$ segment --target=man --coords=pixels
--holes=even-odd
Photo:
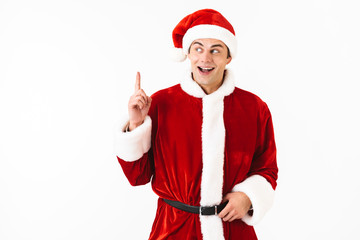
[[[173,30],[173,38],[180,60],[189,59],[191,68],[180,84],[157,92],[150,99],[140,87],[140,73],[136,78],[135,92],[129,100],[129,120],[118,126],[116,140],[116,151],[119,163],[132,186],[145,184],[151,181],[154,192],[159,196],[157,213],[149,239],[173,239],[180,240],[201,239],[208,240],[257,239],[252,225],[258,222],[272,205],[277,176],[276,151],[271,116],[267,105],[258,97],[234,86],[234,77],[226,67],[236,54],[236,42],[235,33],[232,26],[219,12],[205,8],[187,16]]]

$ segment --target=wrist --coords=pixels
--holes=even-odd
[[[140,123],[135,123],[129,122],[129,123],[126,129],[127,131],[131,131],[138,127],[139,126],[143,123],[143,121]]]

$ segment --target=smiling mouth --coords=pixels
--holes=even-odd
[[[216,68],[208,68],[202,67],[198,67],[198,68],[201,72],[206,73],[210,72]]]

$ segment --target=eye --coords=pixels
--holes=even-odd
[[[195,51],[198,52],[202,52],[202,49],[200,48],[195,48]]]
[[[211,50],[211,53],[216,54],[216,53],[220,53],[220,51],[216,49]]]

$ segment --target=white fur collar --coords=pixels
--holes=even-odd
[[[202,90],[202,89],[192,78],[191,70],[190,69],[186,72],[186,76],[181,82],[181,87],[183,91],[190,95],[198,98],[202,98],[206,96],[210,97],[210,96],[215,98],[227,96],[231,94],[234,90],[235,86],[233,74],[232,74],[231,70],[227,69],[226,69],[224,82],[223,83],[216,91],[208,95]]]
[[[205,206],[211,206],[220,204],[222,200],[224,159],[225,139],[225,129],[223,116],[224,110],[224,97],[229,95],[235,90],[234,78],[230,70],[226,69],[225,76],[223,84],[214,92],[208,95],[204,92],[200,86],[192,79],[192,75],[190,70],[188,70],[187,75],[181,82],[181,89],[193,97],[202,98],[203,105],[202,144],[202,156],[203,164],[201,186],[201,194],[200,205]],[[225,240],[224,235],[222,221],[218,216],[200,216],[201,228],[204,240]]]

